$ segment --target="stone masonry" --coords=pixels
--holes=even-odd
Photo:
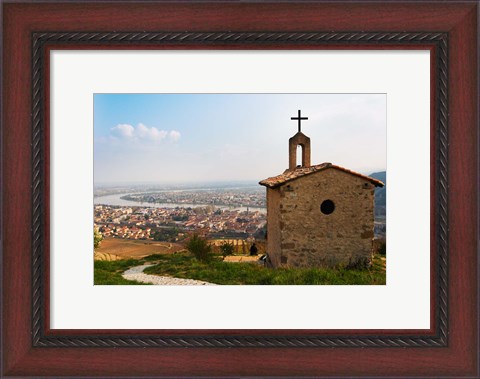
[[[295,179],[277,187],[267,189],[267,251],[273,267],[302,267],[369,266],[372,256],[372,246],[374,223],[374,193],[375,185],[369,181],[334,167],[330,167],[314,173]],[[326,200],[331,200],[335,206],[332,214],[324,214],[321,210],[321,204]]]
[[[289,170],[292,170],[296,168],[296,160],[297,146],[301,146],[302,150],[302,164],[301,166],[305,167],[311,165],[310,148],[310,138],[306,136],[303,133],[299,132],[289,139]]]

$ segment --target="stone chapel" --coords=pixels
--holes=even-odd
[[[374,222],[374,187],[384,187],[383,183],[378,180],[330,163],[323,163],[312,166],[310,161],[311,151],[310,138],[301,132],[301,121],[309,119],[298,112],[298,117],[290,118],[298,121],[298,132],[289,139],[289,168],[279,175],[262,180],[259,184],[267,187],[267,241],[266,250],[270,264],[274,267],[333,267],[341,265],[348,267],[368,267],[371,263],[373,252]],[[297,166],[297,146],[301,147],[301,165]]]

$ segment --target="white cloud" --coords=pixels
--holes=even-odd
[[[144,142],[152,141],[153,142],[160,142],[168,137],[170,141],[177,142],[181,137],[181,133],[175,130],[168,131],[159,129],[155,127],[149,127],[141,123],[140,123],[135,127],[129,124],[119,124],[114,127],[110,129],[111,135],[113,137],[120,138],[126,140],[134,140]]]
[[[136,136],[142,139],[144,139],[156,141],[161,141],[167,136],[168,132],[163,130],[160,130],[154,127],[148,127],[141,123],[136,126],[135,132]]]
[[[110,129],[113,136],[125,138],[130,138],[134,136],[134,127],[128,124],[118,124],[118,125]]]
[[[174,130],[170,131],[170,132],[169,136],[172,141],[177,142],[181,137],[181,136],[180,132],[176,131],[177,130]]]

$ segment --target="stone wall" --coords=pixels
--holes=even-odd
[[[372,244],[374,228],[374,185],[363,179],[334,168],[330,168],[286,183],[279,188],[268,190],[268,240],[267,251],[274,267],[301,267],[324,266],[332,267],[337,265],[352,266],[366,266],[370,264],[372,256]],[[321,205],[324,200],[332,200],[336,209],[330,214],[321,213]]]
[[[268,216],[267,225],[267,253],[271,251],[274,252],[280,251],[281,240],[280,229],[280,188],[267,188],[267,218]],[[280,254],[269,254],[270,261],[274,267],[280,266]]]

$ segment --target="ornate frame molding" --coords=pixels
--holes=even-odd
[[[430,32],[270,32],[102,32],[33,32],[32,37],[32,189],[32,342],[33,347],[289,347],[443,347],[448,345],[448,141],[448,33]],[[436,63],[435,67],[436,93],[435,155],[437,166],[435,177],[436,199],[435,216],[437,256],[436,267],[436,307],[435,311],[436,335],[360,335],[356,336],[340,335],[336,336],[319,334],[282,336],[262,335],[223,336],[213,335],[154,336],[150,335],[107,335],[51,336],[45,335],[45,274],[44,270],[46,255],[44,240],[45,226],[45,207],[43,201],[45,197],[45,127],[44,110],[47,105],[44,95],[45,85],[45,48],[47,44],[74,44],[155,45],[181,45],[193,44],[201,46],[219,46],[231,44],[259,45],[266,44],[310,45],[314,47],[333,45],[406,45],[431,44],[436,46]]]

